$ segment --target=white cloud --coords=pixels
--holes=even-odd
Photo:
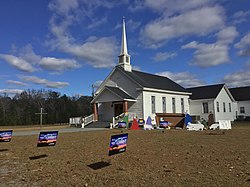
[[[172,80],[184,87],[186,88],[188,87],[192,87],[204,85],[204,82],[198,79],[195,75],[188,72],[180,72],[176,73],[178,72],[173,73],[173,72],[166,71],[164,72],[160,72],[156,74],[158,75],[167,77]]]
[[[43,57],[39,63],[42,68],[52,71],[57,72],[62,72],[66,70],[70,70],[75,69],[80,67],[80,66],[75,60],[71,59],[61,59],[50,57]]]
[[[23,82],[12,80],[7,80],[7,83],[10,84],[11,84],[19,86],[27,86],[27,84]]]
[[[146,8],[144,3],[146,3],[144,1],[140,0],[135,0],[133,5],[132,3],[128,8],[129,11],[133,12],[133,13],[141,10]]]
[[[183,46],[182,45],[182,49],[195,49],[194,56],[192,60],[191,64],[194,65],[201,67],[205,67],[216,66],[221,64],[230,63],[229,50],[230,49],[229,44],[231,44],[238,35],[238,33],[235,27],[227,27],[219,31],[216,35],[218,40],[214,43],[207,44],[203,43],[199,43],[196,41],[191,42]]]
[[[223,82],[224,82],[230,87],[234,87],[249,86],[250,84],[250,70],[248,69],[249,70],[244,70],[232,73],[231,73],[227,75],[223,78]]]
[[[42,57],[34,53],[31,43],[19,49],[15,48],[14,53],[18,55],[18,56],[11,55],[7,54],[0,54],[0,58],[4,59],[7,62],[19,70],[26,72],[33,72],[39,69],[39,67],[43,68],[44,69],[58,73],[62,73],[63,71],[75,69],[80,67],[80,64],[78,63],[73,59],[61,59],[53,57]]]
[[[135,30],[141,25],[141,22],[132,20],[133,19],[129,19],[126,23],[126,29],[134,31]]]
[[[249,86],[250,84],[250,61],[249,61],[245,63],[244,69],[242,69],[238,71],[232,72],[224,76],[225,77],[221,80],[224,82],[230,87],[234,87]]]
[[[99,80],[97,81],[93,84],[93,86],[94,88],[98,88],[102,83],[104,81]]]
[[[104,38],[100,38],[88,41],[80,45],[76,44],[69,44],[66,46],[60,46],[61,50],[65,52],[69,53],[81,59],[86,61],[89,64],[96,68],[102,68],[113,67],[115,64],[115,57],[117,53],[118,49],[118,47],[114,38],[110,37],[102,37]]]
[[[65,14],[69,14],[70,11],[76,9],[79,5],[78,0],[53,0],[55,1],[51,1],[48,6],[49,8],[50,9],[54,11],[58,14],[65,15]]]
[[[249,60],[246,64],[246,67],[250,69],[250,62]]]
[[[132,66],[132,69],[137,71],[141,71],[141,68],[138,66]]]
[[[4,54],[0,54],[0,58],[1,58],[7,62],[14,67],[21,71],[28,72],[32,72],[36,71],[36,68],[31,65],[30,63],[23,59],[12,55]]]
[[[156,0],[158,1],[152,0],[146,0],[145,2],[146,6],[158,11],[162,11],[169,12],[168,14],[176,13],[177,12],[184,11],[201,7],[202,6],[208,5],[212,3],[214,2],[210,0],[201,0],[203,1],[197,0],[191,0],[187,1],[179,0],[171,1],[173,0]]]
[[[202,67],[206,67],[215,66],[226,63],[230,62],[230,60],[228,52],[228,46],[214,43],[216,44],[200,44],[196,42],[192,42],[188,44],[181,47],[184,49],[196,49],[194,53],[194,56],[192,61],[191,64],[194,65]]]
[[[133,4],[129,6],[129,10],[132,12],[138,11],[143,9],[148,8],[154,11],[159,13],[163,13],[167,15],[171,15],[177,13],[193,9],[203,7],[201,6],[206,6],[211,5],[216,1],[214,0],[201,0],[203,1],[197,0],[191,0],[187,1],[179,0],[156,0],[136,0]]]
[[[168,53],[169,52],[160,52],[156,53],[156,54],[153,58],[153,59],[155,62],[159,62],[164,61],[168,59],[171,59],[177,56],[176,53],[172,52]]]
[[[227,27],[223,29],[220,32],[219,31],[217,35],[218,41],[217,43],[224,44],[229,44],[233,42],[238,35],[238,33],[235,27],[231,26],[229,27]]]
[[[29,44],[23,47],[18,51],[18,55],[17,56],[30,63],[31,64],[35,65],[38,64],[41,59],[41,56],[40,56],[36,54],[35,53],[33,50],[33,48],[31,44]]]
[[[48,88],[62,88],[67,86],[70,84],[67,82],[61,82],[57,81],[59,82],[50,81],[46,79],[44,79],[34,76],[25,76],[21,75],[23,76],[19,76],[20,79],[24,81],[29,82],[40,85],[42,85]]]
[[[63,10],[51,9],[55,11],[50,21],[50,30],[54,37],[49,41],[47,43],[52,49],[61,51],[72,55],[82,60],[88,64],[96,68],[112,67],[115,65],[114,60],[118,51],[118,47],[116,41],[114,37],[102,37],[98,38],[91,36],[83,43],[77,42],[74,38],[70,33],[69,29],[78,19],[79,15],[79,11],[86,16],[91,15],[94,10],[101,7],[110,8],[116,5],[114,2],[105,1],[97,0],[92,1],[77,1],[82,5],[74,6],[70,10],[62,8]],[[57,16],[57,11],[64,14]],[[119,3],[126,3],[126,1],[123,1]],[[60,1],[56,1],[57,3],[61,3]]]
[[[11,95],[14,94],[19,94],[23,92],[25,90],[17,89],[0,89],[0,94],[8,94],[6,95],[11,94]]]
[[[133,20],[134,19],[129,19],[129,20],[124,22],[126,22],[126,28],[127,32],[128,30],[133,31],[140,27],[141,23],[141,22]],[[122,27],[122,23],[121,22],[117,24],[114,28],[114,30],[121,29]]]
[[[92,23],[87,26],[88,29],[92,29],[97,27],[107,22],[107,17],[106,16],[101,19],[97,18],[96,18],[92,20]]]
[[[241,56],[250,56],[250,32],[248,33],[243,37],[241,39],[239,42],[235,44],[235,46],[236,48],[240,49],[238,53]]]
[[[233,16],[233,20],[234,18],[233,22],[236,24],[242,23],[247,21],[250,19],[248,18],[250,15],[250,10],[246,11],[240,11],[236,12]]]
[[[214,7],[205,7],[180,14],[180,15],[169,17],[162,17],[156,20],[149,23],[145,27],[141,32],[142,37],[141,39],[145,46],[155,48],[162,46],[166,42],[171,39],[177,38],[183,36],[193,36],[197,35],[199,36],[206,35],[212,32],[217,31],[224,27],[224,10],[219,5]]]

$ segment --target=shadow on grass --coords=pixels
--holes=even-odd
[[[8,149],[0,149],[0,152],[4,152],[9,150]]]
[[[30,160],[34,160],[47,157],[49,156],[45,154],[41,154],[43,155],[33,156],[29,157]]]
[[[102,169],[103,168],[112,165],[108,162],[101,161],[99,162],[98,162],[88,165],[87,166],[94,170]]]

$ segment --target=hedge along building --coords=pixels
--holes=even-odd
[[[135,117],[146,119],[150,115],[153,119],[156,113],[180,113],[189,112],[189,97],[191,94],[184,88],[166,77],[159,76],[134,70],[133,69],[130,62],[130,55],[128,54],[126,37],[125,20],[123,20],[121,48],[121,52],[118,58],[118,64],[111,72],[97,89],[93,101],[92,99],[94,117],[94,121],[109,121],[114,117],[123,113],[129,113],[130,118]]]

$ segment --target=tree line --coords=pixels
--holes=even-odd
[[[46,112],[47,114],[43,116],[43,124],[68,123],[70,117],[86,116],[92,113],[92,109],[91,104],[92,97],[88,96],[74,96],[70,97],[64,94],[62,95],[58,92],[50,90],[28,90],[18,94],[16,94],[12,97],[5,94],[0,96],[0,125],[31,125],[40,123],[40,115],[36,115],[36,113],[40,113],[40,108],[43,108],[43,112]]]

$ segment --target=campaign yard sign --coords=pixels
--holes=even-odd
[[[58,131],[47,131],[45,132],[40,132],[38,140],[37,147],[50,146],[55,146],[57,139],[58,135]]]
[[[128,138],[128,133],[123,134],[115,135],[111,136],[109,150],[109,156],[116,154],[121,153],[126,151],[127,142]]]
[[[0,131],[0,142],[10,142],[12,137],[12,134],[13,130],[6,130],[4,131]]]

